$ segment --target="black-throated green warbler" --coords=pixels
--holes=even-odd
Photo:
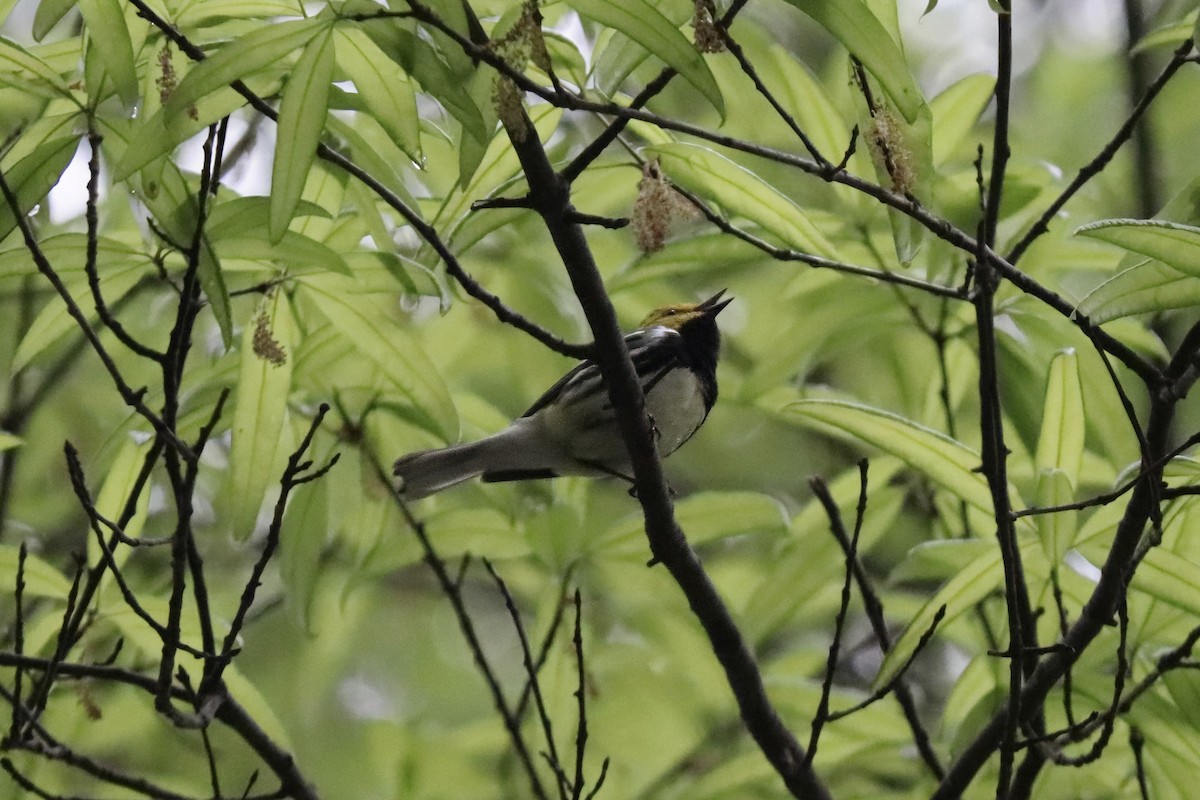
[[[627,449],[617,427],[609,397],[596,362],[587,359],[568,372],[507,428],[483,440],[413,453],[398,459],[393,468],[405,497],[418,499],[478,476],[487,481],[525,480],[570,475],[622,477],[632,481]],[[655,310],[625,340],[646,397],[646,409],[657,433],[659,453],[664,457],[675,451],[700,428],[717,398],[716,366],[721,342],[715,318],[733,298],[722,300],[723,290],[702,303],[665,306]]]

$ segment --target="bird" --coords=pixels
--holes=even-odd
[[[567,476],[616,477],[633,483],[631,464],[600,369],[595,361],[587,358],[564,375],[507,428],[481,440],[411,453],[396,460],[393,470],[401,495],[410,500],[420,499],[477,477],[486,482],[519,481]],[[732,301],[723,290],[702,302],[667,305],[653,310],[636,329],[624,337],[635,370],[640,379],[660,455],[665,458],[689,440],[704,423],[718,396],[716,369],[721,340],[715,317]]]

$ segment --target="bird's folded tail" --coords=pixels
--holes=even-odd
[[[484,442],[472,442],[443,448],[412,453],[395,461],[393,472],[399,479],[399,489],[406,498],[416,500],[481,475],[487,469],[490,456]]]

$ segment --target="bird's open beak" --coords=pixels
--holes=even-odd
[[[697,305],[697,309],[706,312],[709,316],[714,317],[722,310],[734,300],[733,296],[721,301],[722,296],[726,293],[727,289],[722,289],[710,298]]]

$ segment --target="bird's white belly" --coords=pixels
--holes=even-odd
[[[680,447],[696,430],[704,420],[707,412],[700,384],[694,374],[689,369],[675,369],[670,372],[651,389],[646,398],[646,410],[651,417],[658,434],[658,448],[662,456],[668,455]]]
[[[602,465],[608,471],[629,474],[628,454],[620,434],[606,393],[600,392],[568,411],[552,405],[524,423],[540,426],[546,443],[556,442],[561,454],[550,466],[559,474],[605,474],[586,465]],[[700,384],[691,371],[686,369],[675,369],[658,381],[646,395],[646,410],[653,420],[660,455],[665,457],[680,447],[696,430],[705,419],[706,411]]]

